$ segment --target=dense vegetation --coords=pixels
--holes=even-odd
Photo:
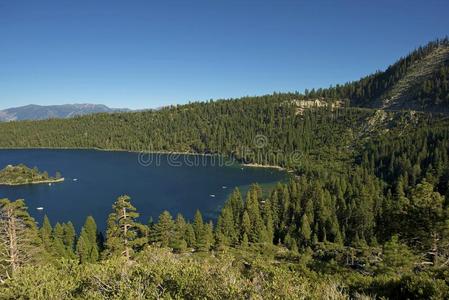
[[[194,220],[185,220],[181,214],[174,217],[166,210],[157,221],[142,224],[137,221],[138,213],[127,196],[120,197],[114,204],[105,235],[98,233],[94,219],[89,217],[78,236],[71,223],[51,225],[48,219],[38,228],[28,214],[23,201],[2,200],[0,204],[3,245],[11,240],[11,224],[15,224],[16,247],[3,249],[1,293],[8,298],[213,298],[328,298],[333,299],[362,296],[419,299],[448,299],[449,292],[449,120],[446,116],[410,111],[391,111],[357,108],[350,105],[366,106],[389,92],[417,63],[448,44],[447,38],[420,48],[385,71],[346,85],[305,93],[278,94],[232,100],[190,104],[143,112],[93,115],[66,120],[0,123],[0,147],[96,148],[141,151],[167,151],[222,154],[246,162],[275,165],[287,168],[295,175],[291,182],[279,185],[264,194],[258,185],[253,185],[245,196],[235,190],[224,205],[214,224],[197,213]],[[412,89],[418,98],[445,103],[447,99],[447,69],[428,75],[420,90]]]
[[[47,172],[40,172],[36,167],[32,169],[22,164],[17,166],[8,165],[4,169],[0,170],[0,185],[21,185],[39,183],[44,183],[57,182],[63,180],[63,179],[58,171],[54,177],[50,177]]]
[[[192,223],[179,214],[174,219],[168,211],[164,211],[156,222],[142,224],[136,221],[139,215],[128,196],[119,197],[112,207],[105,238],[97,230],[95,219],[88,217],[78,237],[71,222],[52,226],[46,217],[40,229],[28,214],[23,200],[11,201],[4,199],[0,201],[1,223],[1,279],[0,290],[5,299],[26,298],[59,299],[63,298],[116,299],[136,297],[140,299],[172,298],[270,298],[287,299],[314,298],[343,299],[365,295],[401,298],[405,297],[443,299],[449,297],[448,270],[447,266],[449,234],[448,209],[443,197],[425,180],[412,190],[401,213],[413,215],[414,220],[402,219],[408,226],[398,229],[393,223],[390,228],[396,232],[382,242],[375,240],[384,230],[375,226],[375,220],[370,220],[370,207],[358,208],[368,205],[355,197],[345,213],[354,217],[345,219],[352,227],[340,226],[337,200],[326,188],[305,179],[287,184],[280,184],[265,198],[259,186],[253,185],[244,199],[236,189],[225,204],[215,225],[204,221],[198,210]],[[399,238],[414,235],[413,243]],[[358,190],[349,184],[348,189]]]

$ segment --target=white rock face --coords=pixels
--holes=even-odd
[[[335,101],[329,102],[331,101],[325,101],[322,99],[315,99],[311,100],[293,100],[293,104],[297,107],[297,114],[302,115],[306,109],[318,108],[322,107],[329,106],[333,109],[339,107],[343,106],[343,102],[341,101]]]

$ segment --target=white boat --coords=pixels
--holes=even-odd
[[[210,197],[214,197],[212,198],[217,197],[213,194],[211,194]]]
[[[47,184],[50,186],[53,184],[49,183]]]
[[[35,209],[40,210],[44,210],[44,208],[42,207],[38,207]]]
[[[228,187],[226,186],[222,186],[222,189],[226,189]]]
[[[76,178],[74,178],[73,181],[75,181],[75,182],[79,180]]]

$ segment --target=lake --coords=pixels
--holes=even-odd
[[[0,198],[25,199],[31,215],[40,223],[46,213],[52,223],[72,221],[78,231],[88,215],[93,215],[100,230],[105,230],[107,217],[111,210],[111,206],[118,196],[126,194],[130,196],[133,204],[141,214],[140,221],[146,223],[151,216],[155,221],[163,210],[168,210],[174,215],[181,212],[187,219],[192,219],[196,209],[200,209],[205,219],[215,219],[220,208],[234,188],[239,187],[244,193],[249,185],[256,182],[264,186],[269,186],[288,177],[286,173],[275,169],[243,167],[238,164],[231,164],[216,156],[209,156],[166,154],[143,154],[124,152],[113,152],[89,150],[63,150],[29,149],[25,150],[0,150],[0,169],[9,164],[15,165],[21,163],[31,167],[37,166],[41,171],[48,171],[52,177],[58,170],[66,180],[64,182],[50,185],[0,186]],[[36,209],[43,206],[43,210]]]

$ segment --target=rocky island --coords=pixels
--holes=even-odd
[[[47,172],[43,172],[39,171],[37,167],[30,168],[22,164],[15,166],[9,165],[0,171],[0,185],[8,185],[12,186],[19,185],[35,184],[56,183],[64,181],[64,179],[58,171],[54,177],[49,176]]]

